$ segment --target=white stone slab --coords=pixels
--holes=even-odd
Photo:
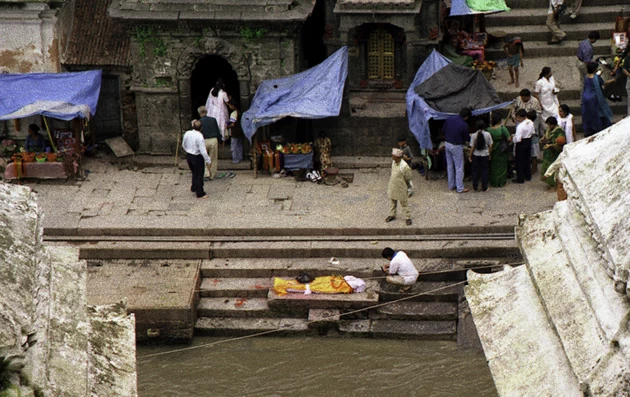
[[[561,343],[548,320],[526,268],[524,266],[517,268],[509,268],[496,274],[479,274],[469,271],[468,276],[469,283],[465,292],[499,396],[582,396],[578,382],[563,351]]]

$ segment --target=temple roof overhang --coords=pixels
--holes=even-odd
[[[311,14],[315,4],[315,0],[194,0],[114,0],[109,9],[109,15],[113,18],[131,21],[141,21],[148,22],[152,21],[161,22],[196,21],[200,22],[241,21],[254,22],[258,21],[263,22],[267,21],[280,22],[302,22]]]

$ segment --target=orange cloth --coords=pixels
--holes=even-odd
[[[355,290],[346,282],[342,276],[324,276],[315,278],[312,282],[308,284],[311,292],[316,293],[334,294],[343,293],[351,293]],[[280,278],[274,278],[274,292],[279,295],[285,295],[289,292],[307,291],[306,284],[302,284],[294,279],[287,280]]]

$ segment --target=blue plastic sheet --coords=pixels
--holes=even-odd
[[[503,1],[503,7],[499,8],[495,10],[486,10],[480,11],[471,9],[468,5],[466,0],[452,0],[451,7],[449,15],[451,17],[455,16],[459,16],[479,14],[488,14],[509,11],[509,9]]]
[[[306,154],[284,154],[284,168],[291,171],[301,169],[313,169],[313,152]]]
[[[339,115],[343,96],[343,92],[348,70],[348,48],[344,46],[320,64],[303,72],[283,78],[263,81],[257,90],[249,110],[244,112],[241,123],[245,135],[250,141],[258,128],[269,124],[288,116],[307,119],[317,119]]]
[[[419,143],[422,149],[433,149],[429,127],[429,119],[443,120],[454,114],[452,113],[440,112],[430,107],[423,98],[418,95],[414,90],[418,86],[433,76],[438,71],[452,62],[435,50],[434,49],[418,70],[415,77],[406,94],[406,104],[409,127],[411,131]],[[473,115],[484,114],[510,105],[513,101],[509,101],[485,108],[472,110]]]
[[[4,120],[22,118],[40,114],[46,116],[64,120],[70,120],[76,118],[86,118],[95,114],[100,90],[102,70],[81,72],[63,73],[0,74],[0,120]]]

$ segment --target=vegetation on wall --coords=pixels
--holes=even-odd
[[[152,52],[155,56],[161,57],[167,55],[167,48],[165,43],[162,38],[156,35],[154,28],[150,27],[137,27],[134,33],[134,37],[138,42],[140,47],[139,49],[139,53],[143,58],[146,54],[146,45],[150,43],[154,45]]]
[[[240,29],[240,34],[244,41],[249,43],[262,38],[267,33],[267,29],[263,28],[253,29],[249,27],[244,27]]]

